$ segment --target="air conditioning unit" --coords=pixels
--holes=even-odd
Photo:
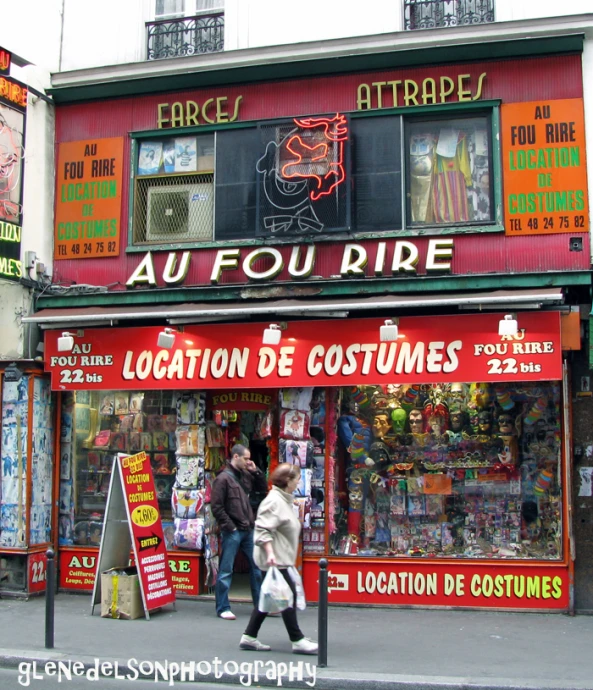
[[[164,243],[182,241],[207,241],[213,239],[214,190],[212,182],[181,185],[153,186],[148,189],[147,198],[147,208],[146,241]]]

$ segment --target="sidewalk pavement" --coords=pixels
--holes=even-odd
[[[329,607],[328,668],[302,667],[303,679],[280,679],[283,687],[315,687],[325,690],[416,690],[442,690],[446,688],[484,690],[593,690],[593,617],[541,614],[383,608]],[[232,604],[237,621],[217,619],[212,601],[180,599],[175,610],[170,606],[133,621],[100,618],[100,604],[91,617],[91,596],[59,593],[55,598],[54,650],[45,650],[45,598],[25,600],[3,598],[0,602],[0,667],[14,667],[23,661],[37,661],[38,672],[44,672],[46,661],[80,661],[91,669],[96,660],[118,662],[121,676],[134,666],[129,660],[169,662],[210,662],[197,667],[196,681],[240,684],[235,666],[224,662],[259,662],[258,679],[250,678],[253,685],[279,685],[278,678],[265,678],[274,665],[302,662],[316,666],[317,656],[293,655],[281,618],[272,617],[265,621],[258,639],[273,646],[271,652],[258,653],[239,650],[238,645],[252,608],[246,604]],[[305,635],[317,639],[317,608],[309,607],[298,616]],[[244,685],[249,678],[245,670]]]

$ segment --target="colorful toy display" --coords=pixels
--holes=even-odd
[[[345,543],[360,556],[407,555],[500,558],[558,558],[560,554],[559,488],[556,479],[560,450],[559,390],[554,385],[527,384],[516,390],[513,385],[476,383],[374,387],[370,386],[343,390],[342,409],[358,412],[340,417],[338,429],[343,445],[348,494],[347,535],[336,535],[335,553],[344,553]]]

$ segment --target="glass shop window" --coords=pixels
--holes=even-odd
[[[488,115],[469,118],[443,119],[424,121],[408,121],[406,127],[405,153],[407,174],[406,179],[408,226],[415,227],[422,226],[480,224],[493,221],[492,165],[491,124]]]
[[[341,497],[336,518],[337,532],[331,538],[330,551],[333,555],[435,557],[560,560],[562,556],[561,404],[559,383],[535,383],[400,385],[381,387],[366,386],[343,389],[338,428],[339,443],[336,494]]]
[[[155,0],[155,16],[156,20],[174,17],[183,16],[184,14],[184,0]]]
[[[154,475],[158,501],[165,528],[171,520],[171,498],[175,480],[177,412],[174,393],[165,391],[78,391],[64,396],[62,415],[70,434],[70,442],[66,444],[62,434],[62,455],[61,462],[59,543],[63,545],[99,546],[103,527],[106,504],[114,460],[118,453],[134,454],[143,450],[149,455]]]

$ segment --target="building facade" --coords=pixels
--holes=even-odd
[[[54,407],[48,378],[43,372],[42,344],[37,327],[27,326],[21,319],[35,310],[35,296],[51,283],[51,267],[53,247],[53,142],[54,133],[53,104],[44,92],[50,82],[48,70],[35,64],[27,42],[21,40],[20,21],[4,14],[0,33],[0,271],[0,321],[2,325],[2,341],[0,347],[0,396],[2,407],[2,437],[1,441],[2,475],[0,490],[0,587],[9,591],[38,592],[45,588],[45,550],[52,541],[51,525],[57,522],[57,510],[53,508],[53,492],[57,492],[57,484],[53,482],[55,439]]]
[[[308,598],[315,600],[317,561],[322,554],[330,560],[330,602],[572,611],[590,609],[588,584],[579,588],[579,542],[574,511],[588,511],[586,418],[590,401],[587,326],[590,305],[589,187],[586,153],[590,15],[545,19],[504,16],[504,3],[404,3],[396,10],[376,2],[383,32],[344,16],[342,23],[306,22],[308,42],[298,42],[294,27],[273,17],[268,3],[230,3],[188,8],[140,3],[117,26],[129,38],[108,67],[94,61],[92,49],[75,66],[74,18],[66,3],[61,71],[53,75],[51,93],[56,109],[56,179],[53,275],[72,290],[45,289],[25,322],[45,330],[44,366],[59,400],[60,438],[54,476],[59,489],[59,587],[91,590],[114,454],[146,451],[151,460],[178,593],[195,597],[214,582],[218,540],[208,507],[209,487],[232,442],[247,442],[263,468],[290,461],[303,467],[298,503],[303,523],[303,572]]]

